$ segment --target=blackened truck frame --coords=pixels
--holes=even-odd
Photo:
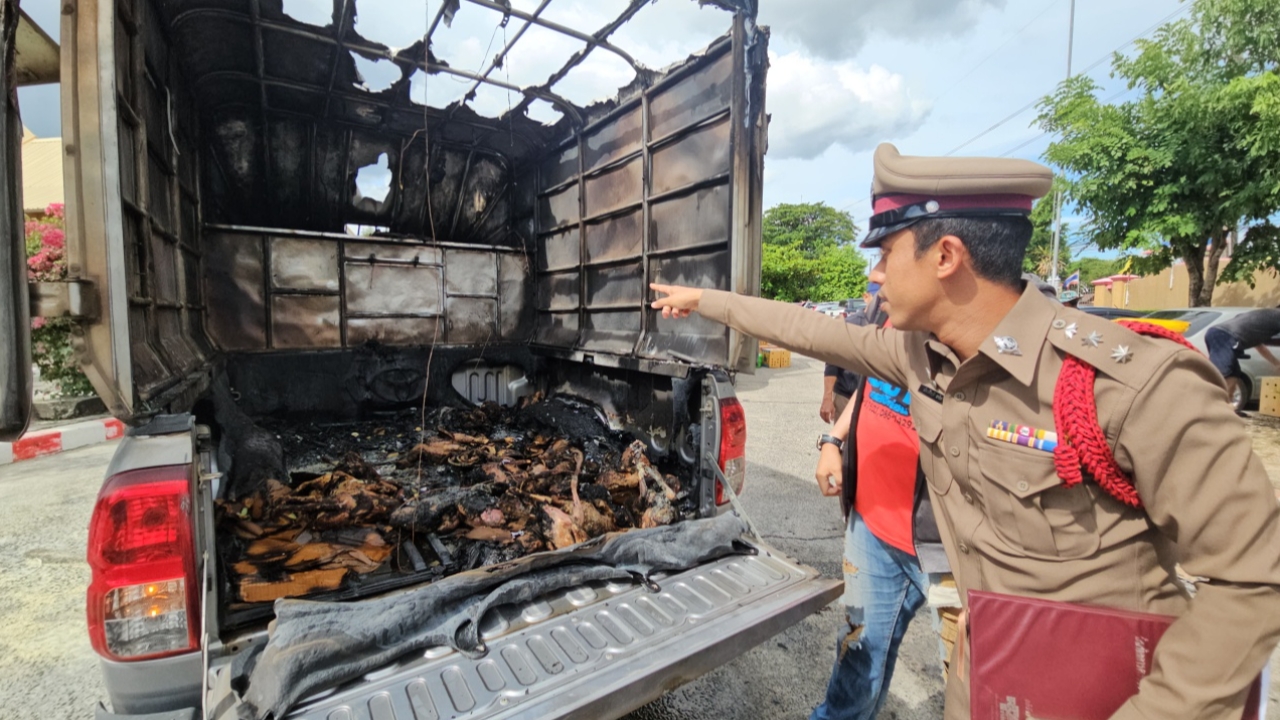
[[[349,222],[384,227],[395,237],[353,238],[384,248],[365,263],[387,265],[411,248],[461,243],[533,264],[526,283],[501,286],[527,296],[530,315],[515,324],[521,333],[491,337],[566,359],[678,376],[692,363],[750,369],[753,342],[714,326],[668,327],[645,307],[648,282],[718,282],[738,292],[758,292],[760,181],[766,131],[763,101],[766,42],[754,23],[754,3],[741,0],[710,3],[733,13],[731,35],[676,66],[659,71],[642,68],[608,38],[648,3],[637,0],[593,35],[569,29],[532,14],[484,0],[453,1],[436,13],[430,31],[466,5],[523,21],[480,73],[454,69],[427,54],[425,39],[397,53],[354,33],[355,2],[335,0],[334,22],[326,29],[305,25],[256,0],[243,11],[188,7],[169,17],[148,0],[81,1],[76,12],[98,15],[97,33],[83,32],[74,15],[64,17],[63,82],[74,90],[63,108],[64,140],[75,149],[68,177],[101,173],[94,181],[110,191],[105,198],[77,197],[81,183],[68,183],[68,242],[103,236],[109,241],[69,249],[69,257],[84,257],[66,282],[37,287],[50,315],[88,319],[89,308],[105,321],[85,324],[86,370],[113,413],[130,421],[188,406],[208,389],[210,363],[224,348],[209,339],[227,306],[208,246],[232,235],[261,237],[262,309],[239,308],[237,317],[258,318],[267,340],[249,352],[284,348],[272,340],[272,306],[330,305],[337,338],[311,347],[348,347],[347,253],[340,253],[337,290],[270,285],[274,245],[290,236],[320,238]],[[559,33],[584,45],[540,86],[521,89],[522,101],[498,119],[477,115],[465,101],[479,86],[512,87],[492,77],[532,25]],[[614,98],[580,109],[554,92],[555,85],[597,48],[616,53],[636,69],[637,79]],[[419,71],[469,78],[468,96],[441,110],[410,99],[410,79]],[[392,189],[384,202],[354,201],[354,173],[384,153],[391,159]],[[361,91],[352,53],[396,62],[402,78],[383,92]],[[553,126],[535,122],[521,112],[538,98],[555,104],[565,116]],[[657,123],[662,103],[704,95],[719,99]],[[108,47],[113,47],[115,73],[77,64]],[[603,208],[592,200],[600,189],[620,192]],[[451,298],[495,294],[457,287]],[[747,82],[717,80],[724,69]],[[114,279],[97,286],[88,277]]]

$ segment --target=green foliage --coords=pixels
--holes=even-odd
[[[95,394],[94,388],[79,367],[70,340],[74,322],[66,318],[47,319],[37,327],[34,322],[31,336],[34,361],[39,368],[42,380],[50,382],[57,388],[57,395],[61,397],[78,397],[91,396]]]
[[[78,365],[71,341],[74,324],[69,318],[32,318],[31,338],[34,362],[40,370],[42,380],[50,382],[57,388],[57,395],[64,397],[79,397],[94,394],[94,389]],[[64,279],[68,273],[64,251],[65,241],[63,205],[54,203],[47,208],[45,217],[26,222],[25,237],[28,260],[28,279],[32,281],[56,281]]]
[[[850,213],[837,210],[821,203],[779,204],[765,212],[763,220],[763,240],[765,244],[793,246],[808,257],[815,258],[830,247],[855,243],[859,230]]]
[[[826,301],[861,297],[866,285],[866,261],[855,245],[859,230],[849,214],[831,208],[823,203],[781,204],[765,212],[763,222],[762,273],[761,291],[764,297],[790,302],[803,300]]]
[[[1067,195],[1091,217],[1084,233],[1097,248],[1137,251],[1133,271],[1155,272],[1182,258],[1191,274],[1190,305],[1209,305],[1228,232],[1241,225],[1262,222],[1280,207],[1280,84],[1274,76],[1280,61],[1280,4],[1270,0],[1196,0],[1191,17],[1162,26],[1151,39],[1139,41],[1136,56],[1114,58],[1112,71],[1142,93],[1135,99],[1116,105],[1100,102],[1097,84],[1083,76],[1072,77],[1041,103],[1040,124],[1060,138],[1050,145],[1045,157],[1075,178],[1067,186]],[[1235,255],[1225,276],[1248,275],[1274,258],[1277,252],[1256,247],[1254,252]]]
[[[1110,277],[1119,273],[1125,262],[1123,258],[1110,260],[1094,257],[1081,257],[1070,263],[1062,273],[1064,278],[1076,271],[1080,271],[1080,292],[1086,293],[1091,291],[1091,282],[1100,278]]]
[[[1033,234],[1023,261],[1023,271],[1032,273],[1043,279],[1049,279],[1052,272],[1052,246],[1054,210],[1054,192],[1052,192],[1035,202],[1030,218],[1033,225]],[[1058,269],[1061,278],[1069,274],[1065,269],[1070,261],[1070,251],[1068,246],[1069,228],[1068,224],[1062,223],[1060,234]],[[1060,187],[1061,183],[1055,183],[1055,189]]]

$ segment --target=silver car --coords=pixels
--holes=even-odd
[[[1183,335],[1197,348],[1207,355],[1208,351],[1205,341],[1205,335],[1208,329],[1240,315],[1258,309],[1247,307],[1202,307],[1198,308],[1170,309],[1151,312],[1143,316],[1151,319],[1176,320],[1190,323]],[[1241,375],[1235,378],[1238,382],[1231,385],[1232,395],[1231,401],[1238,411],[1256,405],[1259,398],[1262,378],[1280,374],[1277,368],[1255,351],[1246,348],[1240,361]],[[1280,335],[1265,344],[1271,347],[1280,346]]]

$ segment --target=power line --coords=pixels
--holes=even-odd
[[[1108,53],[1084,69],[1080,74],[1085,74],[1108,60],[1116,53],[1138,41],[1176,16],[1187,11],[1192,6],[1184,5],[1147,28],[1141,33]],[[952,155],[1007,123],[1038,104],[1044,95],[1038,97],[1004,118],[948,152],[946,155]]]
[[[965,73],[954,81],[949,82],[947,89],[933,102],[939,102],[948,95],[965,80],[1012,42],[1019,37],[1030,27],[1038,21],[1063,0],[1052,0],[1049,4],[1038,14],[1015,33],[1009,36],[1006,41],[972,67]]]
[[[1046,131],[1038,134],[1002,154],[998,157],[1007,157],[1015,153],[1025,147],[1041,139],[1050,134]],[[1103,105],[1109,104],[1120,97],[1131,92],[1131,88],[1126,88],[1102,101]]]

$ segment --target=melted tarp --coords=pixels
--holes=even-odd
[[[499,605],[532,600],[547,593],[593,581],[634,579],[655,587],[649,577],[656,572],[680,571],[730,554],[753,551],[741,539],[748,528],[737,515],[729,514],[714,518],[603,536],[569,549],[538,554],[499,565],[459,574],[425,586],[359,602],[276,601],[276,618],[267,645],[252,670],[240,712],[243,719],[282,718],[293,704],[311,692],[360,676],[405,655],[436,646],[447,646],[467,654],[483,654],[486,648],[480,638],[480,626],[486,612]]]

